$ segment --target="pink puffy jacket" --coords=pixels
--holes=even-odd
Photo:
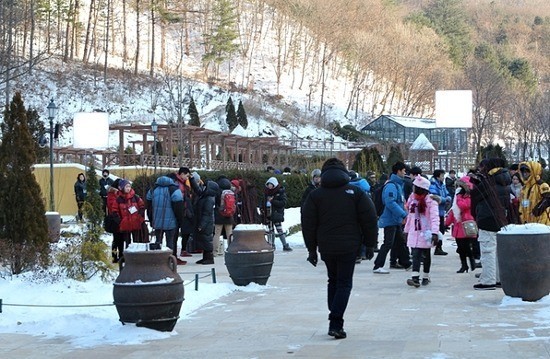
[[[431,248],[432,246],[431,235],[439,233],[439,213],[438,204],[430,195],[426,196],[426,203],[427,207],[425,213],[418,215],[414,212],[411,213],[411,205],[416,204],[415,194],[411,194],[408,199],[406,205],[407,213],[408,213],[405,225],[404,232],[408,234],[407,242],[407,246],[413,248]],[[422,228],[420,230],[416,229],[415,223],[418,219]]]
[[[460,219],[456,217],[454,211],[457,209],[453,208],[449,213],[445,221],[445,225],[448,226],[453,225],[451,235],[456,239],[466,238],[463,227],[461,224],[463,221],[470,220],[474,220],[474,219],[471,213],[471,200],[470,196],[460,193],[456,195],[456,204],[460,212]]]

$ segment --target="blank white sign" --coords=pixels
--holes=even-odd
[[[104,149],[108,147],[109,125],[108,113],[76,113],[74,118],[73,127],[73,148],[83,148]]]
[[[472,128],[472,90],[447,90],[445,91],[436,91],[435,99],[436,107],[436,127],[447,128]]]

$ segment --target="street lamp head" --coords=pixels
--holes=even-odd
[[[48,112],[48,117],[51,119],[55,118],[57,113],[58,108],[55,104],[53,99],[51,99],[49,105],[47,106]]]
[[[151,124],[151,128],[153,133],[156,133],[158,130],[158,125],[155,119],[153,119],[153,122]]]

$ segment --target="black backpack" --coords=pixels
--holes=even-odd
[[[385,206],[383,202],[383,191],[385,187],[388,183],[393,183],[396,187],[397,189],[397,185],[395,182],[389,181],[383,185],[376,188],[373,194],[373,202],[375,206],[377,215],[379,218],[382,214]]]

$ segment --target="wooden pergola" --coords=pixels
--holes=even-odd
[[[156,134],[157,144],[157,160],[159,167],[167,167],[174,168],[185,166],[192,168],[200,168],[221,170],[232,169],[263,169],[266,164],[271,164],[281,166],[281,159],[294,151],[295,147],[279,143],[278,137],[247,137],[216,131],[194,126],[175,124],[159,124]],[[150,125],[136,124],[114,124],[109,126],[109,130],[118,131],[119,143],[119,152],[109,150],[77,149],[66,147],[55,149],[56,157],[59,162],[60,155],[73,157],[76,162],[84,163],[87,155],[102,155],[101,168],[116,165],[124,166],[131,165],[152,166],[156,163],[153,149],[155,136]],[[137,153],[136,146],[141,144],[143,151],[139,154],[126,154],[125,150],[128,144],[132,146],[133,152]],[[125,141],[127,133],[137,134],[141,136],[141,140]]]

